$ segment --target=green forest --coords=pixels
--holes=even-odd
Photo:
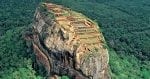
[[[34,13],[40,2],[50,2],[62,5],[78,12],[82,13],[93,20],[98,23],[107,43],[109,50],[110,61],[109,62],[110,68],[110,72],[112,79],[150,79],[150,0],[0,0],[0,79],[43,79],[45,78],[38,70],[33,67],[34,60],[33,55],[31,51],[27,46],[23,36],[25,32],[33,21]],[[66,77],[62,77],[62,79],[67,79]]]

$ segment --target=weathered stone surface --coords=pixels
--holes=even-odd
[[[109,57],[107,49],[103,46],[105,46],[105,41],[103,36],[101,32],[99,32],[99,28],[97,24],[96,24],[92,21],[81,14],[70,10],[70,9],[57,5],[49,3],[44,3],[43,5],[39,7],[36,11],[34,20],[33,25],[34,29],[33,30],[33,34],[29,37],[32,41],[34,52],[36,56],[39,65],[43,65],[47,71],[47,76],[58,75],[67,75],[72,78],[75,79],[108,79],[110,78],[108,72],[108,65]]]

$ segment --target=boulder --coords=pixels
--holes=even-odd
[[[32,30],[32,34],[27,34],[28,38],[32,43],[33,50],[36,57],[37,62],[39,66],[43,66],[47,72],[46,76],[50,78],[52,78],[49,76],[53,76],[60,75],[58,76],[66,75],[71,78],[74,79],[110,79],[110,77],[108,72],[109,66],[108,68],[109,57],[108,52],[104,38],[101,32],[100,32],[98,24],[97,24],[82,14],[71,10],[71,9],[58,5],[50,3],[42,3],[37,9],[35,13],[34,21],[32,25],[33,29]]]

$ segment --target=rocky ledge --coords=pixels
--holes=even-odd
[[[27,33],[26,36],[26,40],[32,42],[32,46],[34,53],[36,57],[36,60],[39,66],[43,66],[47,72],[46,76],[50,79],[57,79],[57,76],[66,75],[70,77],[72,79],[110,79],[108,72],[108,67],[109,57],[104,38],[102,34],[99,30],[99,26],[94,22],[80,13],[73,11],[68,8],[64,8],[63,6],[57,5],[50,3],[42,3],[37,9],[35,13],[35,16],[34,21],[32,25],[33,29],[32,28],[32,33]]]

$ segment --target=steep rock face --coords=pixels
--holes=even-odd
[[[99,32],[99,28],[98,25],[93,22],[92,21],[81,14],[70,10],[70,9],[62,7],[62,6],[49,3],[43,3],[36,11],[35,16],[33,24],[33,34],[28,38],[32,39],[32,41],[34,52],[35,53],[38,64],[44,66],[47,72],[47,76],[58,75],[67,75],[71,78],[76,79],[108,79],[110,78],[108,72],[108,64],[109,58],[107,49],[105,47],[105,41],[103,36],[101,32]]]

